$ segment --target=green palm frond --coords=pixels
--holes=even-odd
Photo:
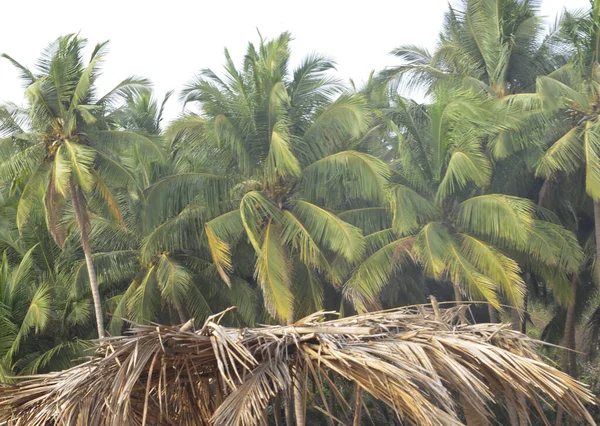
[[[499,301],[496,292],[496,284],[487,276],[483,274],[471,263],[464,257],[458,245],[453,242],[446,252],[445,264],[446,262],[448,276],[453,285],[459,288],[467,294],[471,298],[477,300],[487,300],[495,309],[500,309]],[[520,300],[518,306],[522,304]]]
[[[419,225],[435,219],[437,212],[436,208],[430,201],[423,197],[417,192],[406,186],[399,184],[394,184],[389,186],[393,219],[393,228],[401,235],[405,235],[417,229]]]
[[[300,176],[301,172],[299,162],[290,149],[290,135],[287,123],[281,119],[274,124],[271,134],[269,151],[265,166],[265,178],[267,182],[274,184],[279,178],[294,177]]]
[[[40,203],[43,198],[43,192],[44,188],[47,183],[48,177],[50,170],[50,164],[44,163],[39,166],[30,176],[22,192],[17,205],[16,224],[19,229],[22,230],[33,209]]]
[[[359,258],[364,253],[364,241],[361,230],[342,220],[334,214],[324,209],[306,201],[299,200],[293,203],[292,214],[301,222],[312,238],[319,246],[324,247],[342,256],[347,260],[351,262]]]
[[[587,97],[578,91],[563,83],[551,77],[545,76],[538,77],[536,91],[541,97],[544,108],[550,112],[558,110],[560,108],[564,107],[565,103],[573,103],[584,109],[588,109],[588,101]]]
[[[421,264],[427,274],[435,279],[441,279],[447,267],[446,260],[447,254],[450,250],[453,242],[445,227],[440,222],[430,222],[422,228],[415,238],[413,246],[413,253],[418,262]]]
[[[319,272],[330,272],[330,266],[325,255],[321,250],[309,232],[299,219],[294,214],[288,210],[284,210],[281,221],[282,231],[281,237],[284,244],[289,245],[292,249],[298,253],[300,259],[305,265],[309,265]]]
[[[138,284],[130,298],[126,301],[127,305],[127,311],[131,320],[140,323],[147,323],[158,314],[160,307],[160,292],[155,272],[156,266],[152,265],[145,273],[143,277]]]
[[[557,172],[562,171],[566,173],[572,173],[580,168],[585,158],[585,154],[580,137],[580,128],[574,127],[557,140],[552,145],[545,153],[537,166],[536,173],[544,177],[548,177]]]
[[[196,204],[190,204],[174,217],[165,220],[161,223],[152,228],[150,232],[145,236],[143,244],[140,251],[142,262],[147,263],[157,253],[188,248],[198,247],[203,239],[204,230],[202,218],[205,213],[204,207]]]
[[[458,191],[464,189],[469,182],[473,183],[477,187],[482,188],[489,184],[491,176],[491,168],[488,159],[480,152],[470,152],[458,149],[453,152],[447,165],[446,172],[438,188],[435,199],[439,202],[454,194]]]
[[[189,288],[192,284],[192,277],[189,271],[184,267],[176,262],[169,256],[163,253],[158,259],[156,269],[156,273],[158,285],[165,300],[171,302],[174,306],[178,306],[182,305]]]
[[[466,234],[460,234],[460,253],[475,267],[494,282],[499,290],[506,296],[511,305],[520,307],[522,305],[525,288],[525,284],[520,275],[521,271],[517,262],[503,254],[492,246],[478,239]]]
[[[583,252],[575,235],[560,225],[540,220],[535,220],[528,235],[527,242],[522,252],[526,259],[530,259],[530,263],[536,263],[568,273],[577,273],[580,267],[584,257]]]
[[[294,305],[293,312],[296,317],[306,314],[323,310],[324,306],[325,293],[322,280],[312,269],[304,264],[296,263],[294,266],[292,289],[294,297]]]
[[[210,220],[204,224],[207,240],[207,244],[214,263],[223,281],[230,284],[228,272],[232,270],[232,264],[230,248],[244,233],[244,226],[240,210],[233,210]]]
[[[278,228],[270,219],[265,228],[263,242],[257,260],[256,265],[255,276],[262,290],[265,306],[270,314],[275,318],[284,321],[290,321],[293,317],[293,296],[290,289],[291,283],[291,266],[289,262],[289,258],[282,241]]]
[[[339,218],[348,223],[361,229],[365,235],[384,229],[389,228],[391,225],[390,211],[384,207],[363,207],[361,208],[351,209],[342,211],[336,214]]]
[[[320,153],[319,157],[332,153],[325,147],[314,146],[320,142],[322,143],[326,141],[350,148],[347,144],[348,139],[357,139],[368,130],[370,124],[371,116],[367,102],[362,96],[351,94],[341,96],[318,113],[314,120],[304,135],[304,139],[309,143],[312,150],[316,153]]]
[[[530,229],[534,222],[534,206],[531,201],[521,198],[498,194],[489,194],[470,198],[457,206],[455,213],[456,222],[459,228],[472,235],[484,237],[494,244],[502,246],[522,246],[526,243]]]
[[[195,199],[206,204],[207,208],[207,212],[219,210],[219,205],[226,196],[227,188],[227,183],[224,177],[209,173],[198,173],[189,172],[185,173],[180,173],[162,178],[154,183],[145,190],[145,194],[148,213],[145,215],[153,225],[161,218],[167,217],[178,214]]]
[[[119,130],[102,130],[100,131],[93,131],[88,133],[88,137],[92,144],[97,144],[101,146],[106,150],[112,151],[116,153],[121,152],[126,152],[127,148],[136,147],[141,153],[150,158],[161,160],[164,159],[165,153],[164,147],[160,139],[153,136],[131,131]]]
[[[302,193],[306,194],[308,200],[327,200],[333,182],[352,182],[345,189],[347,198],[370,200],[377,202],[382,202],[384,197],[383,187],[390,173],[388,167],[380,160],[370,155],[354,151],[342,151],[323,158],[313,163],[304,169],[300,183]]]
[[[18,353],[22,340],[26,338],[33,329],[36,334],[44,329],[48,323],[51,313],[52,300],[48,284],[41,284],[36,290],[30,302],[25,315],[22,320],[17,334],[12,342],[11,348],[5,356],[9,359],[13,357]]]
[[[240,203],[240,209],[241,219],[249,240],[257,253],[260,252],[260,245],[261,225],[266,220],[274,219],[278,220],[281,213],[280,211],[271,200],[261,193],[257,191],[250,191],[244,195]]]
[[[95,151],[91,148],[81,144],[72,142],[65,140],[64,143],[66,157],[70,162],[71,175],[74,176],[80,186],[86,191],[91,191],[94,183],[94,178],[92,172],[92,167],[95,160]]]
[[[0,57],[7,59],[13,66],[19,70],[21,80],[23,80],[23,84],[27,87],[34,83],[37,79],[35,75],[26,67],[22,65],[7,54],[3,53]]]
[[[395,239],[372,253],[362,261],[352,273],[351,278],[343,285],[343,292],[344,296],[354,307],[359,312],[365,312],[379,306],[379,295],[383,287],[389,283],[389,279],[392,273],[408,263],[414,261],[411,252],[412,247],[415,241],[415,236],[410,236],[397,239]]]
[[[24,149],[24,150],[12,153],[10,157],[3,158],[0,163],[0,180],[7,182],[20,178],[32,172],[42,161],[46,153],[45,148],[43,144],[35,144]]]
[[[98,194],[108,208],[110,213],[113,217],[120,225],[125,226],[125,223],[117,200],[111,189],[100,175],[93,169],[90,170],[94,180],[94,189],[96,194]]]
[[[112,107],[117,105],[124,101],[130,95],[131,91],[135,91],[147,89],[151,85],[150,81],[146,78],[136,76],[132,76],[125,79],[119,83],[112,89],[97,101],[96,104],[103,107]]]

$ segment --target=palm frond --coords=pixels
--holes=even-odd
[[[470,198],[458,205],[455,215],[458,226],[469,234],[485,237],[492,243],[502,245],[522,246],[527,240],[529,232],[534,221],[534,206],[532,202],[521,198],[498,194],[489,194]]]
[[[347,260],[351,262],[359,258],[362,254],[364,250],[364,242],[361,231],[357,228],[342,220],[334,214],[324,209],[306,201],[299,200],[293,203],[292,212],[295,217],[301,222],[312,238],[317,244],[343,256]]]
[[[282,240],[279,234],[280,231],[270,219],[265,228],[263,242],[256,263],[255,276],[262,290],[265,306],[271,315],[275,318],[285,321],[291,320],[293,316],[293,297],[290,290],[291,282],[291,266]]]

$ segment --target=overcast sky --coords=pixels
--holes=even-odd
[[[3,18],[0,27],[0,52],[7,53],[25,65],[32,66],[42,49],[59,35],[78,32],[93,44],[110,39],[109,52],[99,84],[101,91],[106,91],[128,75],[141,75],[151,78],[160,97],[170,89],[178,90],[202,68],[211,68],[220,73],[223,61],[223,48],[227,46],[237,64],[241,61],[248,41],[257,42],[257,28],[264,37],[274,37],[286,30],[293,34],[292,61],[297,64],[302,56],[315,51],[324,54],[337,61],[339,76],[359,82],[365,80],[372,68],[378,70],[398,62],[388,53],[395,47],[404,44],[418,44],[433,49],[448,0],[357,0],[353,1],[323,0],[266,0],[192,1],[172,0],[168,1],[106,0],[95,2],[76,0],[3,1]],[[0,100],[21,103],[23,92],[15,70],[4,59],[0,64]],[[590,0],[543,0],[542,13],[551,21],[565,8],[587,8]],[[168,118],[172,118],[182,109],[177,100],[172,100],[167,112]]]

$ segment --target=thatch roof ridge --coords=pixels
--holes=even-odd
[[[445,309],[417,306],[330,320],[331,312],[317,312],[289,326],[267,325],[255,328],[227,328],[218,324],[224,313],[209,318],[201,329],[193,331],[190,323],[183,326],[134,325],[127,335],[108,338],[96,344],[94,354],[84,363],[63,372],[32,376],[0,390],[0,423],[31,426],[176,424],[181,425],[260,425],[268,403],[276,394],[288,391],[293,385],[307,386],[307,377],[314,382],[316,390],[310,401],[322,411],[329,411],[323,392],[330,378],[321,371],[328,371],[353,382],[367,393],[387,404],[405,423],[437,426],[462,424],[459,401],[482,416],[490,415],[490,403],[507,404],[526,414],[525,398],[543,419],[542,398],[559,405],[577,419],[594,423],[584,405],[596,403],[594,395],[582,384],[543,362],[535,351],[537,342],[501,324],[467,324],[466,319],[467,305]]]

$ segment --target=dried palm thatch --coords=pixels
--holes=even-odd
[[[10,387],[0,389],[0,423],[31,426],[66,425],[264,425],[268,408],[274,397],[300,384],[308,396],[306,404],[328,414],[329,408],[323,389],[331,385],[331,377],[337,375],[352,382],[365,393],[384,402],[395,412],[402,424],[427,425],[461,425],[461,405],[465,416],[491,417],[490,407],[497,403],[510,404],[523,414],[535,409],[544,420],[543,404],[556,403],[576,419],[594,423],[583,404],[595,404],[595,397],[579,382],[541,361],[536,353],[534,341],[499,324],[468,324],[464,321],[466,305],[443,310],[424,307],[404,308],[327,321],[327,313],[319,312],[299,321],[292,326],[265,326],[253,329],[233,329],[218,325],[223,313],[208,319],[202,329],[191,332],[191,322],[181,327],[135,326],[129,336],[110,338],[97,345],[94,355],[86,363],[62,372],[30,377]]]

